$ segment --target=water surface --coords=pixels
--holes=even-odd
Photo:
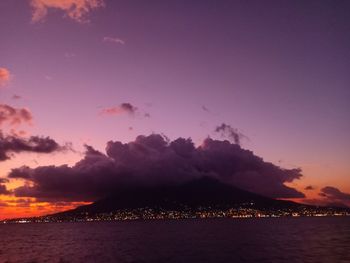
[[[286,218],[264,219],[228,219],[141,221],[112,222],[70,223],[14,224],[0,225],[0,262],[131,262],[338,262],[350,263],[350,218],[345,216],[340,218]]]

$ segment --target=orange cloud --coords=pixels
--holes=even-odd
[[[10,81],[11,75],[8,69],[4,68],[0,68],[0,87],[3,86],[4,86]]]
[[[31,124],[33,117],[31,113],[28,109],[24,108],[15,108],[9,105],[5,104],[0,104],[0,126],[1,126],[6,123],[12,126],[21,125],[19,124],[26,123]]]
[[[82,23],[88,21],[87,17],[90,12],[94,9],[105,6],[104,0],[31,0],[30,3],[33,9],[32,20],[33,22],[37,22],[41,21],[46,17],[48,13],[48,9],[57,9],[62,11],[70,18],[78,22]]]

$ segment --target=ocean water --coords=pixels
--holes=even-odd
[[[253,262],[330,262],[335,263],[350,262],[350,217],[340,217],[338,218],[282,218],[260,219],[227,219],[144,221],[110,222],[22,224],[12,224],[0,225],[0,262],[104,262]]]

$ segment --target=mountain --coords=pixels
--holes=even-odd
[[[207,177],[203,177],[183,184],[167,186],[156,186],[150,187],[142,186],[121,190],[114,194],[88,205],[81,206],[73,210],[59,213],[53,216],[72,216],[82,214],[87,214],[91,215],[105,213],[111,213],[119,210],[145,208],[150,208],[160,210],[178,210],[176,211],[203,209],[227,209],[242,206],[257,209],[271,210],[286,209],[296,209],[302,205],[293,202],[277,200],[261,196],[235,187],[221,182],[215,179]]]

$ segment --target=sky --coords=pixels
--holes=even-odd
[[[110,178],[97,190],[88,186],[80,193],[81,184],[69,181],[76,175],[83,181],[91,175],[91,184],[105,180],[90,174],[92,169],[100,169],[112,160],[114,169],[108,170],[114,176],[122,171],[114,164],[120,162],[128,172],[141,173],[133,165],[153,172],[148,162],[159,162],[162,169],[178,167],[192,167],[194,162],[208,162],[199,156],[233,156],[244,163],[243,155],[259,164],[259,172],[248,166],[244,172],[230,166],[224,171],[212,169],[218,176],[228,173],[240,174],[229,182],[277,198],[291,198],[300,202],[316,204],[341,204],[350,206],[350,87],[350,34],[349,1],[277,1],[134,0],[122,1],[100,0],[0,0],[0,218],[40,215],[68,209],[89,202],[102,191]],[[194,153],[190,160],[178,159],[178,148],[186,147]],[[153,159],[135,152],[135,144],[145,147],[153,154]],[[190,144],[184,141],[172,144],[179,137],[192,140]],[[70,192],[59,192],[58,187],[72,187]],[[54,184],[67,176],[68,184]],[[230,141],[229,145],[219,144],[224,140]],[[251,177],[255,185],[245,182]],[[160,153],[168,152],[164,159]],[[86,198],[86,193],[91,193],[91,198]],[[77,191],[81,194],[71,198]],[[121,157],[121,152],[130,158]]]

